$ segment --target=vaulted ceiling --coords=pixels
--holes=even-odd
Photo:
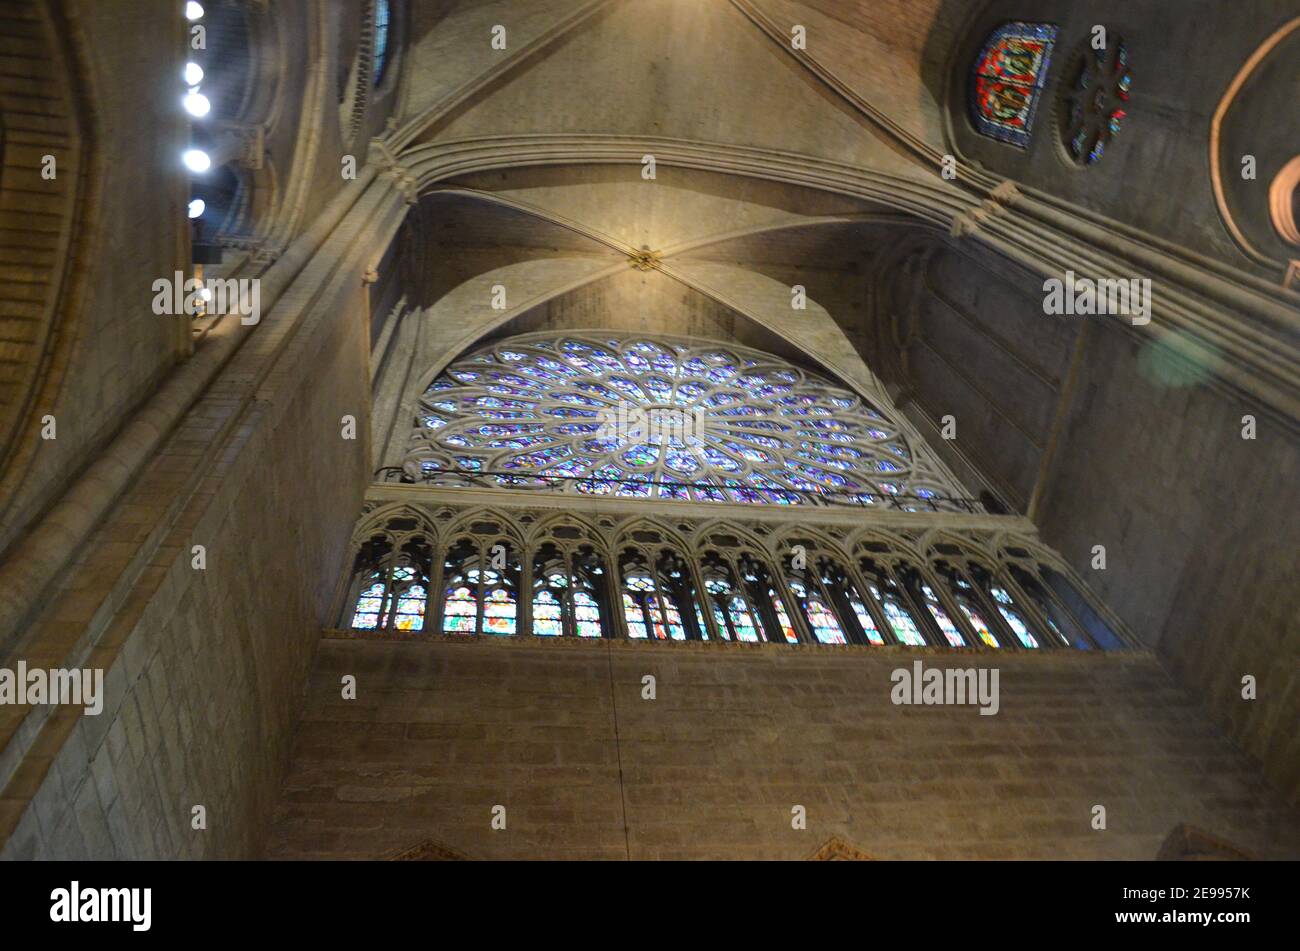
[[[882,3],[798,3],[787,0],[553,0],[465,2],[413,4],[391,141],[409,156],[501,147],[500,170],[443,176],[421,203],[422,254],[430,255],[420,294],[432,327],[428,352],[452,355],[487,333],[518,326],[524,314],[579,295],[589,301],[575,310],[591,321],[620,320],[614,312],[647,314],[672,299],[678,309],[728,313],[732,334],[809,355],[860,388],[880,385],[861,359],[865,287],[873,266],[926,223],[850,187],[835,195],[836,182],[864,172],[942,192],[935,157],[944,137],[935,81],[960,21],[942,0]],[[653,180],[637,164],[607,164],[606,148],[656,156]],[[511,289],[510,307],[504,313],[490,309],[488,290],[498,284]],[[825,188],[795,185],[796,173],[818,173]],[[637,252],[650,252],[653,265],[629,276]],[[807,288],[807,309],[791,308],[792,287]],[[492,48],[493,28],[505,27],[505,50]],[[805,31],[806,49],[791,40],[796,25]]]

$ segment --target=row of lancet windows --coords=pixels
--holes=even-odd
[[[1030,558],[993,569],[953,547],[955,557],[938,554],[923,566],[888,553],[864,550],[853,560],[795,543],[784,557],[773,558],[744,544],[705,546],[693,557],[653,532],[635,532],[608,557],[603,547],[576,528],[561,526],[525,549],[500,535],[466,532],[436,554],[427,534],[402,530],[400,519],[360,547],[345,608],[344,625],[362,631],[631,638],[635,639],[1010,648],[1026,650],[1067,646],[1083,649],[1122,647],[1120,640],[1062,574]]]

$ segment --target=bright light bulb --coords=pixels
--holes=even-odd
[[[197,86],[202,80],[204,75],[204,71],[197,63],[191,62],[187,62],[184,68],[183,77],[187,86]]]
[[[204,200],[196,198],[190,201],[188,207],[188,218],[193,219],[202,216],[206,208]]]
[[[196,89],[192,89],[183,99],[184,108],[193,116],[200,117],[207,115],[211,108],[210,101]]]
[[[200,291],[200,296],[203,301],[208,302],[212,301],[212,290],[204,286]]]
[[[202,5],[194,0],[188,0],[185,7],[185,14],[187,18],[192,21],[202,18],[204,14],[204,9]]]
[[[185,165],[190,171],[198,173],[206,172],[211,167],[211,160],[207,153],[198,149],[186,150],[182,157]]]

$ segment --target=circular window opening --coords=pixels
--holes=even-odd
[[[1072,162],[1081,167],[1097,164],[1122,130],[1128,116],[1129,101],[1134,80],[1128,48],[1122,38],[1114,36],[1099,50],[1089,42],[1074,58],[1063,75],[1058,104],[1058,132],[1063,145]]]
[[[1294,245],[1300,246],[1300,156],[1297,156],[1284,166],[1275,178],[1270,188],[1270,215],[1274,228],[1284,240]]]

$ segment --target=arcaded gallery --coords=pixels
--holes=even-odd
[[[1300,859],[1300,122],[1300,0],[5,0],[0,5],[0,858],[7,860],[1101,860]]]

